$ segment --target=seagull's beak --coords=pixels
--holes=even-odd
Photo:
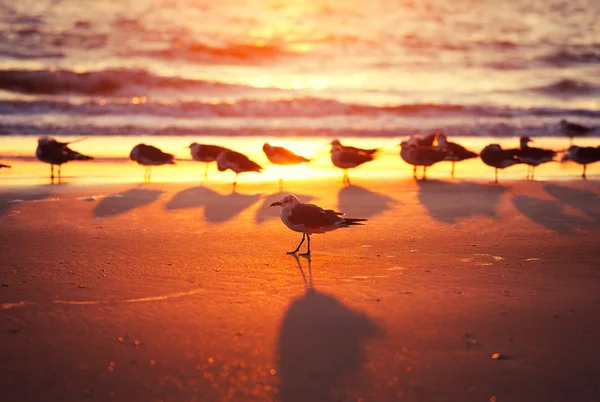
[[[282,205],[281,202],[277,201],[279,202],[275,202],[270,205],[271,207],[276,206],[280,206]]]

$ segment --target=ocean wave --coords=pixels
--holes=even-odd
[[[571,97],[596,95],[600,94],[600,86],[582,80],[568,79],[561,79],[557,81],[546,85],[530,88],[531,91],[548,95],[560,97],[571,96]]]
[[[233,43],[220,47],[216,47],[197,42],[185,43],[180,41],[176,41],[170,46],[164,49],[133,51],[128,55],[141,56],[155,58],[171,61],[174,60],[181,60],[196,63],[218,64],[227,63],[259,64],[266,62],[271,62],[279,58],[291,55],[291,52],[281,47],[270,44],[262,44]]]
[[[193,126],[145,126],[133,124],[125,125],[101,126],[90,124],[49,124],[15,123],[0,122],[0,133],[4,135],[53,135],[57,136],[72,135],[83,136],[108,135],[125,136],[129,135],[192,136],[221,136],[225,137],[248,136],[277,137],[325,137],[329,138],[346,136],[351,137],[404,137],[418,132],[425,134],[440,130],[450,136],[493,137],[546,136],[565,136],[559,123],[525,125],[517,122],[513,124],[502,122],[450,124],[438,126],[434,128],[422,129],[417,121],[412,124],[401,125],[393,127],[368,128],[351,126],[341,127],[318,126],[312,127],[289,127],[279,126],[275,127],[239,125],[235,127]],[[600,130],[597,130],[595,135],[600,135]]]
[[[569,50],[563,49],[552,53],[541,56],[539,60],[546,64],[556,67],[564,67],[579,64],[596,64],[600,63],[600,52],[592,49],[574,50]]]
[[[111,100],[92,101],[81,103],[59,100],[0,100],[0,115],[31,115],[58,114],[80,116],[148,116],[192,119],[221,118],[320,118],[343,116],[385,116],[408,117],[462,117],[471,118],[476,117],[503,118],[538,117],[575,117],[600,118],[600,110],[568,108],[542,107],[528,108],[490,106],[482,105],[439,104],[422,103],[381,106],[365,104],[347,103],[332,99],[309,97],[265,100],[257,99],[242,99],[235,101],[206,102],[200,101],[188,101],[166,102],[149,100],[145,98],[133,97],[125,102],[119,99]]]
[[[113,69],[85,72],[78,72],[67,70],[0,70],[0,89],[19,93],[43,95],[53,95],[68,94],[94,96],[130,96],[153,93],[157,90],[169,90],[173,91],[190,90],[206,91],[213,90],[241,89],[250,90],[255,88],[240,85],[236,85],[217,82],[155,75],[145,70],[123,69]]]

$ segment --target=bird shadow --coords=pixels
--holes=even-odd
[[[278,218],[280,215],[280,208],[275,208],[271,207],[272,203],[279,200],[285,195],[290,194],[285,192],[280,191],[263,197],[263,200],[255,215],[255,222],[258,224],[262,224],[271,219]],[[314,199],[314,197],[309,195],[295,194],[298,199],[302,202],[308,202]]]
[[[557,201],[540,199],[524,195],[519,195],[512,199],[513,205],[525,216],[532,221],[552,231],[566,234],[572,232],[575,228],[590,225],[584,220],[566,215],[563,210],[563,205]]]
[[[455,224],[461,219],[477,215],[483,215],[496,218],[496,209],[499,205],[501,197],[507,188],[503,186],[470,182],[465,182],[453,183],[435,180],[417,181],[418,189],[418,198],[421,204],[424,206],[431,217],[439,221],[450,224]]]
[[[134,188],[129,190],[105,197],[99,202],[94,210],[94,215],[97,217],[106,217],[118,215],[132,210],[139,207],[150,204],[156,201],[163,191],[159,190],[155,190],[138,188]]]
[[[600,195],[588,190],[572,188],[553,184],[546,184],[543,188],[547,193],[561,202],[572,207],[597,220],[600,220]]]
[[[359,374],[365,363],[366,353],[364,347],[365,341],[382,335],[383,330],[365,314],[346,306],[332,295],[318,291],[312,285],[312,277],[307,281],[305,277],[306,290],[303,295],[291,301],[284,315],[280,329],[278,342],[280,390],[280,401],[285,402],[301,402],[312,401],[327,402],[340,400],[334,395],[343,393],[344,382],[350,380]],[[299,259],[295,256],[299,269],[303,272]],[[310,259],[307,264],[311,272]]]
[[[389,209],[395,204],[401,202],[386,195],[371,191],[359,186],[354,185],[350,185],[340,189],[338,193],[338,210],[349,216],[360,216],[362,218],[368,218],[381,213]]]
[[[22,193],[17,193],[9,192],[0,194],[0,216],[5,214],[9,212],[11,208],[24,202],[29,202],[42,201],[47,199],[51,197],[52,193],[46,190],[38,191]]]
[[[174,210],[204,207],[204,214],[207,221],[215,223],[225,222],[231,219],[258,201],[260,194],[254,194],[250,195],[233,192],[226,196],[204,186],[198,186],[183,190],[173,196],[167,203],[165,208],[169,210]]]

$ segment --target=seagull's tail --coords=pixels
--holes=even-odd
[[[364,224],[359,222],[363,222],[368,220],[367,219],[357,218],[344,218],[342,222],[343,225],[351,226],[352,225],[362,225]]]

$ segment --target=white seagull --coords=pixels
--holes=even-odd
[[[237,175],[244,172],[256,172],[261,173],[263,168],[243,154],[232,150],[226,150],[221,152],[217,158],[217,166],[219,171],[225,171],[228,169],[232,170],[235,174],[235,179],[233,183],[234,192],[237,184]]]
[[[175,159],[173,154],[163,152],[162,150],[153,146],[144,144],[139,144],[134,147],[130,153],[130,159],[145,167],[144,182],[150,181],[151,177],[151,166],[156,165],[175,164]]]
[[[219,154],[227,149],[227,148],[215,145],[201,144],[194,142],[188,146],[192,157],[195,161],[205,162],[205,169],[204,178],[207,179],[209,163],[216,161]]]
[[[271,204],[271,206],[281,206],[280,216],[283,223],[289,228],[294,231],[303,233],[303,237],[300,243],[295,250],[287,253],[294,254],[298,252],[306,237],[308,240],[308,247],[307,252],[301,255],[306,256],[310,256],[310,235],[323,233],[341,228],[346,228],[352,225],[363,225],[359,222],[367,221],[367,219],[346,218],[342,218],[343,213],[332,210],[325,210],[317,205],[301,203],[294,195],[290,194],[284,196],[278,201]]]
[[[68,142],[59,142],[54,138],[43,136],[38,139],[38,145],[36,149],[36,157],[41,161],[51,165],[51,174],[50,176],[52,183],[54,179],[54,165],[58,165],[58,180],[60,184],[62,178],[61,173],[61,165],[70,161],[77,160],[91,160],[94,158],[92,157],[84,155],[69,148],[68,145],[86,139],[87,137]]]
[[[333,165],[344,170],[343,179],[343,183],[349,185],[351,184],[348,174],[348,169],[357,167],[375,159],[374,153],[367,153],[360,151],[350,149],[334,144],[331,150],[331,160]]]

